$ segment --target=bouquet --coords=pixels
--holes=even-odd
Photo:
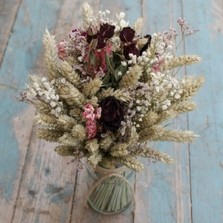
[[[88,162],[94,167],[99,166],[110,169],[123,165],[135,171],[143,170],[143,165],[136,157],[142,157],[171,164],[172,160],[168,155],[150,147],[150,142],[157,141],[191,142],[196,136],[193,132],[171,129],[167,121],[185,112],[193,111],[196,105],[191,100],[204,81],[203,77],[184,76],[179,74],[180,68],[199,62],[200,58],[194,55],[177,55],[178,44],[187,36],[195,32],[183,18],[178,20],[181,30],[181,39],[177,42],[178,35],[174,29],[161,33],[142,35],[143,26],[142,19],[138,19],[132,28],[126,20],[123,12],[117,15],[115,20],[108,19],[109,11],[101,12],[95,15],[89,5],[86,2],[83,6],[83,25],[73,28],[65,39],[56,44],[55,37],[46,30],[43,40],[45,51],[44,57],[46,68],[44,75],[29,75],[30,81],[22,95],[25,101],[34,105],[37,110],[35,120],[39,124],[38,137],[45,140],[57,143],[55,150],[60,156],[70,156],[78,160],[86,156]]]

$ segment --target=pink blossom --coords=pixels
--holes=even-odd
[[[95,110],[92,104],[89,103],[84,106],[83,118],[84,116],[86,119],[86,124],[87,138],[89,139],[94,138],[97,134],[97,119],[100,119],[101,115],[101,108],[98,108]]]
[[[57,44],[58,56],[60,59],[64,60],[67,55],[66,49],[67,43],[63,40],[61,41]]]
[[[88,119],[86,123],[87,137],[89,139],[93,138],[95,137],[97,133],[97,129],[96,120],[93,120],[93,121],[89,119]]]
[[[90,103],[89,103],[85,105],[84,108],[83,116],[87,119],[89,119],[93,121],[95,119],[94,108]]]
[[[152,71],[156,73],[159,72],[160,72],[160,64],[154,64],[152,67]]]
[[[161,71],[161,68],[164,62],[163,58],[159,58],[158,62],[152,65],[152,71],[156,73]]]

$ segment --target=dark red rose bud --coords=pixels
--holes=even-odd
[[[131,44],[123,47],[123,53],[126,59],[130,59],[129,54],[133,54],[134,55],[139,56],[140,52],[139,51],[136,47],[136,44],[134,43]]]
[[[147,42],[140,50],[140,55],[142,55],[143,51],[147,50],[151,43],[151,39],[152,39],[151,35],[148,34],[143,37],[146,38],[147,38]]]
[[[120,37],[121,41],[125,43],[130,42],[132,42],[135,35],[135,30],[134,30],[130,27],[125,27],[121,30],[120,35]]]
[[[116,132],[118,129],[121,125],[121,121],[125,120],[124,119],[124,106],[122,102],[118,100],[114,97],[112,96],[110,96],[101,101],[100,106],[102,110],[100,120],[102,125],[102,129],[104,132],[109,131]]]
[[[111,38],[114,34],[115,26],[111,25],[107,23],[104,23],[106,24],[102,24],[100,27],[100,30],[98,35],[103,38],[107,38],[105,39]]]
[[[98,43],[97,41],[97,46],[96,47],[97,49],[101,49],[105,47],[106,45],[105,41],[104,40],[104,39],[99,36],[97,39]]]
[[[87,35],[87,39],[86,37],[88,43],[90,43],[92,41],[93,37],[94,36]]]

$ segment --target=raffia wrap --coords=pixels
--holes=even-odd
[[[98,212],[103,214],[110,215],[119,213],[125,210],[131,203],[135,204],[135,201],[134,192],[130,183],[123,175],[127,168],[124,166],[118,168],[112,169],[106,169],[102,167],[98,166],[94,169],[95,174],[100,177],[98,180],[98,177],[93,177],[96,181],[88,193],[87,200],[91,207]],[[124,204],[126,201],[126,205],[124,207],[120,207],[118,203],[123,202],[123,189],[127,192],[128,189],[131,193],[131,199],[130,201],[124,200]],[[117,186],[118,185],[113,186],[112,191],[110,194],[107,187],[104,190],[105,184],[111,184],[106,186],[108,187],[112,187],[112,184],[120,184]],[[96,201],[101,195],[102,201],[95,205],[94,201]],[[106,195],[108,195],[109,193],[109,198],[107,201],[109,200],[109,203],[106,203]],[[93,197],[93,203],[91,198],[92,194],[94,196],[95,194],[95,197]],[[123,187],[122,188],[122,189],[118,188],[117,190],[115,189],[119,186]],[[101,190],[101,194],[99,194],[98,190]],[[118,195],[114,192],[119,191]],[[98,191],[98,194],[93,193]],[[117,196],[116,198],[115,200],[115,196]],[[102,199],[105,198],[105,200]]]

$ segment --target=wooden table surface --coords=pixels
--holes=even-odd
[[[170,154],[176,160],[173,165],[153,164],[147,165],[145,170],[134,175],[134,188],[136,200],[135,207],[115,216],[103,216],[96,213],[86,206],[87,179],[88,175],[85,168],[81,170],[76,164],[67,164],[70,159],[58,156],[53,150],[53,145],[37,139],[36,134],[36,125],[32,122],[35,111],[32,107],[17,101],[16,97],[26,84],[28,72],[40,73],[42,65],[41,37],[46,27],[52,32],[56,34],[58,40],[67,34],[71,26],[77,26],[81,20],[81,0],[0,0],[0,165],[0,223],[111,223],[223,223],[223,90],[223,0],[87,0],[95,10],[104,9],[109,9],[113,14],[122,11],[126,12],[128,20],[132,23],[140,16],[145,17],[145,24],[144,31],[148,33],[167,30],[171,26],[177,26],[176,21],[180,16],[186,18],[191,25],[200,30],[197,34],[187,40],[181,52],[201,55],[203,62],[181,71],[190,74],[203,74],[206,79],[206,83],[195,99],[198,105],[197,110],[176,120],[174,125],[183,129],[190,128],[201,136],[193,144],[185,145],[174,143],[160,144],[160,149]]]

